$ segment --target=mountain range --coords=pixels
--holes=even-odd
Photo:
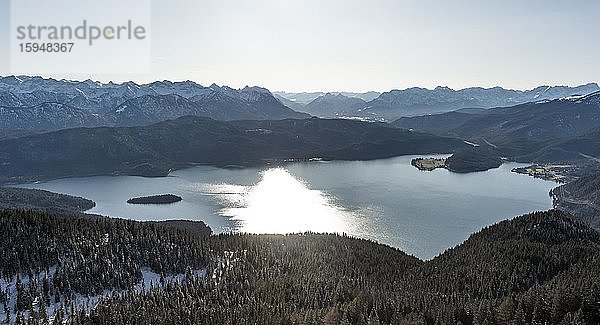
[[[393,90],[385,92],[374,98],[367,96],[350,96],[343,93],[302,93],[298,94],[276,93],[282,102],[295,110],[309,113],[319,117],[330,118],[355,118],[382,121],[392,121],[398,118],[408,116],[415,116],[447,112],[467,108],[483,108],[508,107],[530,102],[537,102],[562,98],[577,95],[586,95],[600,90],[599,86],[595,82],[577,87],[557,86],[542,86],[526,91],[505,89],[500,87],[488,88],[475,87],[458,90],[454,90],[447,87],[437,87],[432,90],[416,87],[403,90]],[[312,100],[306,101],[316,95],[319,95]]]
[[[0,130],[50,131],[68,128],[104,126],[133,126],[146,125],[185,116],[200,116],[220,120],[274,120],[290,118],[306,119],[310,115],[325,118],[340,118],[376,121],[392,121],[399,117],[424,115],[466,109],[505,107],[531,102],[540,102],[578,95],[584,95],[600,90],[597,84],[592,83],[576,87],[554,86],[541,86],[528,91],[509,90],[498,87],[492,88],[470,88],[459,90],[441,87],[430,90],[423,88],[412,88],[379,93],[374,91],[362,93],[339,92],[327,93],[320,92],[302,93],[271,92],[265,88],[251,87],[236,89],[215,84],[205,87],[191,81],[174,82],[168,81],[158,81],[146,84],[137,84],[133,82],[115,83],[102,83],[90,80],[82,81],[59,80],[26,76],[0,77]]]
[[[190,81],[179,82],[159,81],[141,85],[131,82],[116,84],[111,82],[105,84],[89,80],[83,81],[74,81],[46,79],[40,77],[13,76],[0,78],[0,129],[40,130],[51,130],[87,126],[123,126],[144,125],[184,116],[201,116],[222,120],[307,118],[307,114],[296,112],[282,104],[266,89],[258,87],[247,87],[238,90],[225,86],[212,85],[207,88]]]

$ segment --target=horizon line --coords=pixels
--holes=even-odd
[[[155,82],[163,82],[180,83],[191,82],[199,86],[207,88],[213,85],[221,87],[228,87],[233,89],[240,90],[246,87],[257,87],[266,89],[273,93],[292,93],[296,94],[319,93],[349,93],[362,94],[370,92],[383,93],[396,90],[403,91],[413,89],[422,89],[432,91],[438,88],[447,88],[453,91],[459,91],[477,88],[488,90],[499,88],[511,91],[530,91],[540,87],[566,87],[573,88],[591,85],[595,85],[600,88],[599,81],[592,81],[568,84],[553,84],[549,83],[541,84],[531,88],[515,88],[507,86],[498,85],[489,87],[477,85],[465,87],[460,87],[454,88],[447,85],[438,85],[432,88],[425,86],[416,85],[403,88],[399,87],[386,90],[374,90],[376,89],[355,91],[351,90],[306,90],[298,91],[284,90],[272,88],[260,85],[252,85],[248,84],[239,88],[225,84],[220,85],[214,81],[209,85],[205,85],[199,81],[188,79],[152,79],[152,81],[147,80],[143,81],[130,79],[113,79],[106,81],[100,81],[101,78],[83,77],[61,77],[36,75],[16,74],[4,75],[0,75],[0,78],[4,78],[13,77],[18,78],[22,77],[33,78],[40,78],[44,80],[50,80],[68,82],[84,82],[89,81],[106,85],[110,84],[121,85],[128,83],[133,83],[139,86],[144,85],[148,85]]]

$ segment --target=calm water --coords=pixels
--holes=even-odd
[[[228,170],[202,166],[176,171],[166,178],[118,177],[95,177],[64,179],[24,186],[85,197],[95,201],[98,205],[88,212],[137,220],[191,219],[205,221],[215,232],[238,231],[257,233],[282,233],[308,231],[346,233],[388,244],[423,259],[428,259],[464,241],[469,235],[485,226],[507,218],[533,211],[550,209],[553,205],[547,192],[557,184],[509,172],[513,168],[522,165],[511,163],[490,171],[466,174],[456,174],[443,170],[423,173],[410,165],[411,156],[363,162],[320,162],[291,164],[283,167]],[[128,205],[125,200],[133,197],[165,193],[172,193],[182,197],[184,201],[170,205]]]

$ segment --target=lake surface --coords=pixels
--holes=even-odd
[[[370,161],[297,163],[279,167],[248,168],[231,170],[204,166],[175,171],[167,178],[149,178],[125,176],[73,178],[20,186],[86,197],[96,202],[97,206],[88,212],[137,220],[157,220],[178,219],[203,220],[216,232],[238,231],[256,233],[284,233],[308,231],[345,233],[390,245],[423,259],[429,259],[467,239],[470,234],[496,222],[532,211],[549,209],[553,207],[548,191],[558,184],[510,172],[512,168],[525,165],[509,163],[490,171],[466,174],[457,174],[441,169],[430,172],[420,171],[410,165],[412,155],[388,159]],[[183,201],[168,205],[132,205],[125,203],[130,197],[171,193],[182,197]]]

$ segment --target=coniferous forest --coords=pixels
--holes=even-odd
[[[66,218],[42,212],[5,210],[0,213],[0,229],[4,230],[0,248],[1,302],[5,323],[138,324],[401,324],[599,324],[600,317],[600,234],[565,213],[554,210],[526,215],[488,227],[473,235],[464,243],[429,261],[422,261],[393,248],[365,240],[330,234],[260,235],[235,234],[204,236],[184,230],[158,224],[103,218]],[[151,284],[145,274],[156,274]]]

